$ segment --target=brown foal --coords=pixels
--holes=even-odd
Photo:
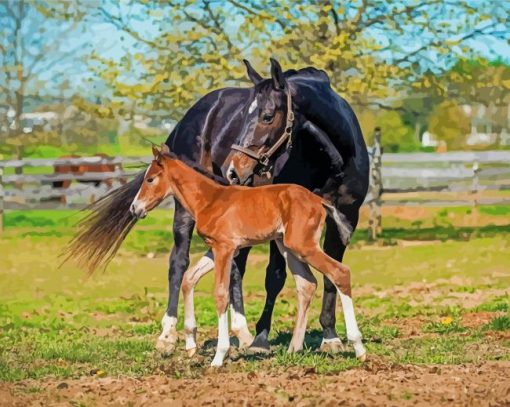
[[[172,155],[167,146],[163,144],[160,151],[153,146],[154,159],[147,171],[142,185],[131,206],[132,216],[143,217],[169,195],[173,195],[195,219],[198,233],[212,249],[214,255],[215,275],[214,291],[218,316],[218,341],[216,353],[211,366],[221,366],[230,346],[227,310],[229,302],[229,281],[232,261],[239,248],[274,240],[287,261],[296,282],[298,297],[298,315],[288,352],[300,351],[303,347],[308,309],[316,288],[317,282],[308,265],[312,266],[330,279],[337,287],[343,307],[348,340],[353,344],[357,358],[364,359],[366,354],[356,320],[351,297],[350,271],[348,267],[325,254],[320,247],[320,239],[326,217],[331,216],[337,224],[339,232],[344,242],[349,239],[351,230],[343,215],[321,198],[300,186],[288,184],[271,185],[253,188],[238,186],[223,186],[194,170]],[[197,279],[186,275],[183,286],[184,300],[187,305]],[[186,348],[193,353],[196,346],[194,335],[196,327],[186,323],[186,331],[194,333],[186,342]],[[194,316],[185,315],[186,321],[194,320]],[[186,305],[186,312],[191,311]]]

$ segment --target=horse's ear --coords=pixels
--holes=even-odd
[[[274,89],[279,90],[285,89],[286,83],[282,69],[279,63],[276,59],[272,58],[270,58],[271,66],[271,76],[273,81],[273,85]]]
[[[250,80],[256,85],[263,80],[262,76],[257,72],[256,72],[249,61],[245,59],[243,59],[243,63],[245,64],[247,70],[247,74]]]
[[[170,155],[170,150],[167,144],[163,143],[161,145],[161,153],[165,155]]]
[[[152,144],[152,152],[155,159],[157,159],[160,154],[160,152],[157,148],[155,144]]]

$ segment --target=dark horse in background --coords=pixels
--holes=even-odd
[[[223,88],[207,94],[189,109],[165,142],[178,157],[200,168],[220,180],[251,185],[266,182],[298,184],[324,196],[344,213],[354,232],[358,221],[359,209],[365,198],[368,186],[369,159],[358,121],[349,104],[332,90],[327,73],[311,67],[283,72],[278,62],[271,58],[271,78],[264,79],[245,61],[249,77],[255,85],[250,88]],[[76,257],[92,271],[112,258],[124,238],[137,221],[130,216],[129,208],[143,181],[143,173],[134,180],[106,196],[93,205],[91,214],[82,222],[80,232],[67,249],[68,257]],[[179,293],[184,273],[189,265],[189,253],[192,234],[195,224],[193,219],[176,200],[173,230],[175,244],[170,255],[168,308],[162,320],[163,330],[156,347],[165,353],[173,352],[177,338],[176,328]],[[263,312],[256,326],[256,336],[250,347],[256,351],[269,349],[268,337],[275,300],[286,280],[285,261],[273,241],[270,246],[270,260],[267,267],[265,284],[267,296]],[[246,326],[242,296],[241,280],[245,270],[249,248],[241,250],[233,263],[230,295],[233,311],[232,329],[240,340],[241,345],[248,345],[252,338]],[[324,279],[324,294],[320,319],[324,338],[321,346],[323,350],[337,351],[343,348],[335,329],[336,288],[329,280]],[[346,248],[334,223],[327,222],[324,247],[327,254],[341,262]],[[209,252],[195,267],[210,267],[214,262]]]

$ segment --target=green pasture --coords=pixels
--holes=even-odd
[[[174,377],[195,377],[207,369],[212,357],[216,332],[216,318],[211,290],[212,275],[206,276],[198,287],[196,298],[200,353],[191,359],[186,358],[182,341],[174,357],[163,358],[155,352],[154,345],[160,329],[159,322],[165,309],[168,254],[172,245],[171,210],[157,210],[136,226],[109,267],[89,278],[72,263],[60,266],[59,254],[73,235],[80,213],[69,211],[13,211],[6,214],[4,231],[0,236],[0,381],[53,376],[65,378],[92,374],[109,376],[124,375],[168,374]],[[366,222],[363,217],[345,261],[353,271],[353,292],[359,322],[371,356],[388,363],[446,364],[510,358],[510,262],[510,206],[490,206],[481,208],[417,209],[414,217],[396,210],[384,214],[384,233],[378,242],[366,242]],[[319,313],[322,294],[318,289],[310,317],[305,351],[294,355],[285,354],[297,309],[292,278],[289,274],[286,286],[276,305],[271,337],[273,353],[265,358],[249,357],[235,350],[223,369],[228,371],[268,369],[279,371],[290,366],[304,366],[325,374],[360,366],[351,352],[330,356],[316,351],[320,343]],[[244,283],[247,317],[253,332],[264,301],[264,279],[268,245],[253,249]],[[192,257],[195,261],[207,248],[199,238],[193,238]],[[337,330],[345,335],[339,306]]]

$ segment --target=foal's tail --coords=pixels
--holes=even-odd
[[[322,204],[326,210],[328,215],[334,220],[337,226],[340,236],[342,242],[346,247],[350,240],[351,236],[353,232],[353,229],[351,225],[348,221],[345,215],[339,211],[336,207],[325,201],[323,201]]]
[[[132,202],[143,182],[144,172],[141,172],[131,181],[109,193],[90,205],[85,209],[91,211],[78,224],[78,233],[63,250],[64,262],[73,259],[91,274],[100,267],[105,267],[114,256],[125,238],[136,222],[136,218],[132,217],[129,209]]]

